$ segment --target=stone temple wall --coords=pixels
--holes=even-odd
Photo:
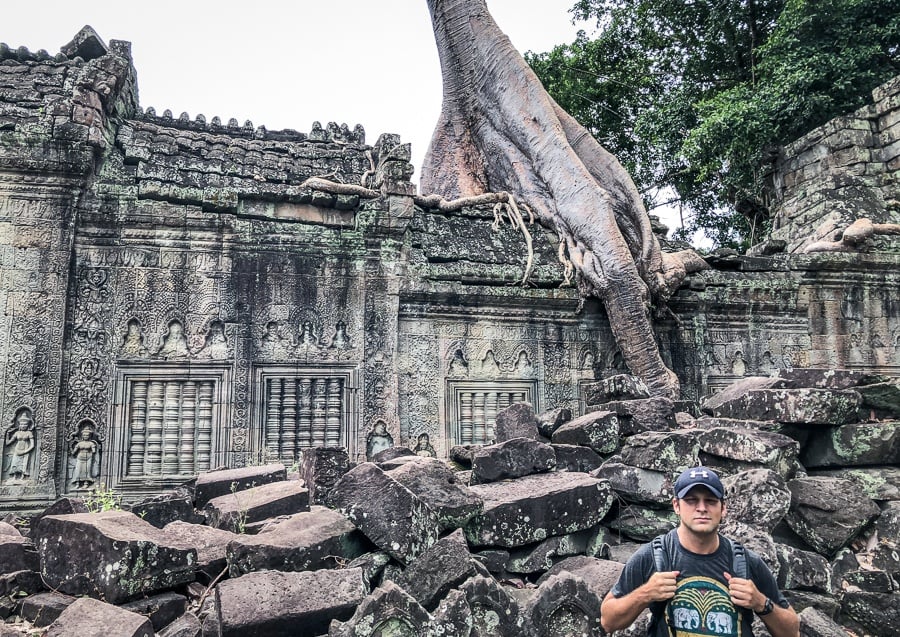
[[[822,240],[833,240],[834,233],[845,228],[857,218],[866,217],[877,223],[900,223],[900,76],[874,89],[872,103],[850,114],[832,120],[785,147],[774,168],[772,178],[774,220],[771,238],[786,241],[789,252],[798,252],[811,243]]]
[[[388,445],[406,445],[444,458],[452,445],[490,441],[494,415],[512,402],[528,400],[538,411],[563,406],[582,410],[584,383],[625,370],[605,316],[597,302],[581,303],[556,257],[557,238],[549,230],[532,225],[535,268],[528,285],[520,285],[527,256],[524,239],[510,224],[497,224],[490,208],[441,213],[416,207],[409,148],[395,135],[382,135],[370,146],[361,127],[315,124],[309,134],[141,110],[128,43],[113,41],[107,46],[87,27],[55,57],[0,46],[0,414],[3,434],[0,507],[34,506],[102,483],[134,497],[179,484],[210,468],[296,460],[300,450],[313,446],[344,445],[356,461]],[[898,255],[887,253],[721,258],[711,270],[693,275],[656,323],[663,356],[682,379],[684,399],[697,400],[736,378],[790,366],[846,366],[900,375],[900,311],[897,306]],[[332,194],[306,181],[315,176],[366,187]]]

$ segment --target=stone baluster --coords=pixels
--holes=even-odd
[[[131,385],[131,414],[129,426],[130,432],[130,440],[128,448],[126,476],[138,476],[143,474],[145,470],[144,464],[146,448],[146,439],[147,401],[148,383],[144,381],[134,381]]]
[[[326,428],[327,398],[325,388],[325,380],[320,378],[313,379],[312,398],[312,418],[313,446],[322,446],[326,444],[325,434]]]
[[[266,448],[277,454],[279,442],[281,435],[282,416],[283,414],[282,401],[284,385],[284,379],[280,378],[272,378],[267,381],[268,391],[265,430],[265,442]]]
[[[339,378],[330,378],[327,382],[327,404],[326,427],[326,444],[329,446],[339,446],[341,443],[341,433],[343,398],[343,380]]]
[[[459,444],[472,444],[474,433],[472,394],[471,392],[462,392],[459,397],[460,401],[460,435]]]
[[[198,401],[198,425],[197,448],[197,472],[209,470],[211,466],[211,459],[213,412],[213,400],[215,385],[213,381],[204,381],[199,384]]]
[[[163,429],[164,383],[160,381],[151,381],[149,389],[147,431],[147,449],[145,457],[143,475],[161,475]]]
[[[278,452],[280,459],[289,464],[294,461],[296,452],[296,443],[298,419],[297,414],[297,379],[287,379],[284,383],[284,396],[282,406],[282,427],[280,439],[273,450]]]
[[[165,399],[163,415],[163,440],[162,475],[177,475],[179,466],[179,431],[181,423],[180,415],[182,382],[176,381],[168,381],[165,387]]]
[[[484,444],[486,440],[485,413],[485,392],[473,392],[473,442],[477,444]]]
[[[186,382],[183,387],[181,405],[180,450],[178,468],[178,474],[189,475],[194,474],[195,460],[195,441],[197,410],[197,382]]]
[[[313,446],[312,422],[312,384],[310,379],[306,378],[302,378],[299,382],[299,442],[301,448],[309,448]]]

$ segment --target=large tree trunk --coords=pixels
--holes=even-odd
[[[549,96],[534,73],[489,15],[484,0],[428,0],[442,68],[444,96],[441,115],[424,162],[421,180],[422,193],[437,193],[449,199],[506,190],[527,203],[542,222],[554,228],[567,244],[568,254],[581,278],[582,290],[602,300],[618,345],[631,372],[643,378],[655,394],[678,398],[678,378],[662,362],[649,319],[649,294],[663,301],[673,292],[685,270],[678,260],[662,254],[634,183],[619,162]]]

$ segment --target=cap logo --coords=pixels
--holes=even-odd
[[[709,476],[708,472],[705,470],[699,471],[695,470],[691,470],[690,475],[691,478],[695,478],[699,476],[701,476],[704,478],[708,478]]]

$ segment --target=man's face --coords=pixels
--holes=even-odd
[[[697,534],[703,535],[717,533],[722,519],[726,511],[726,505],[704,486],[695,486],[682,499],[673,499],[673,508],[680,518],[681,524],[689,530]]]

